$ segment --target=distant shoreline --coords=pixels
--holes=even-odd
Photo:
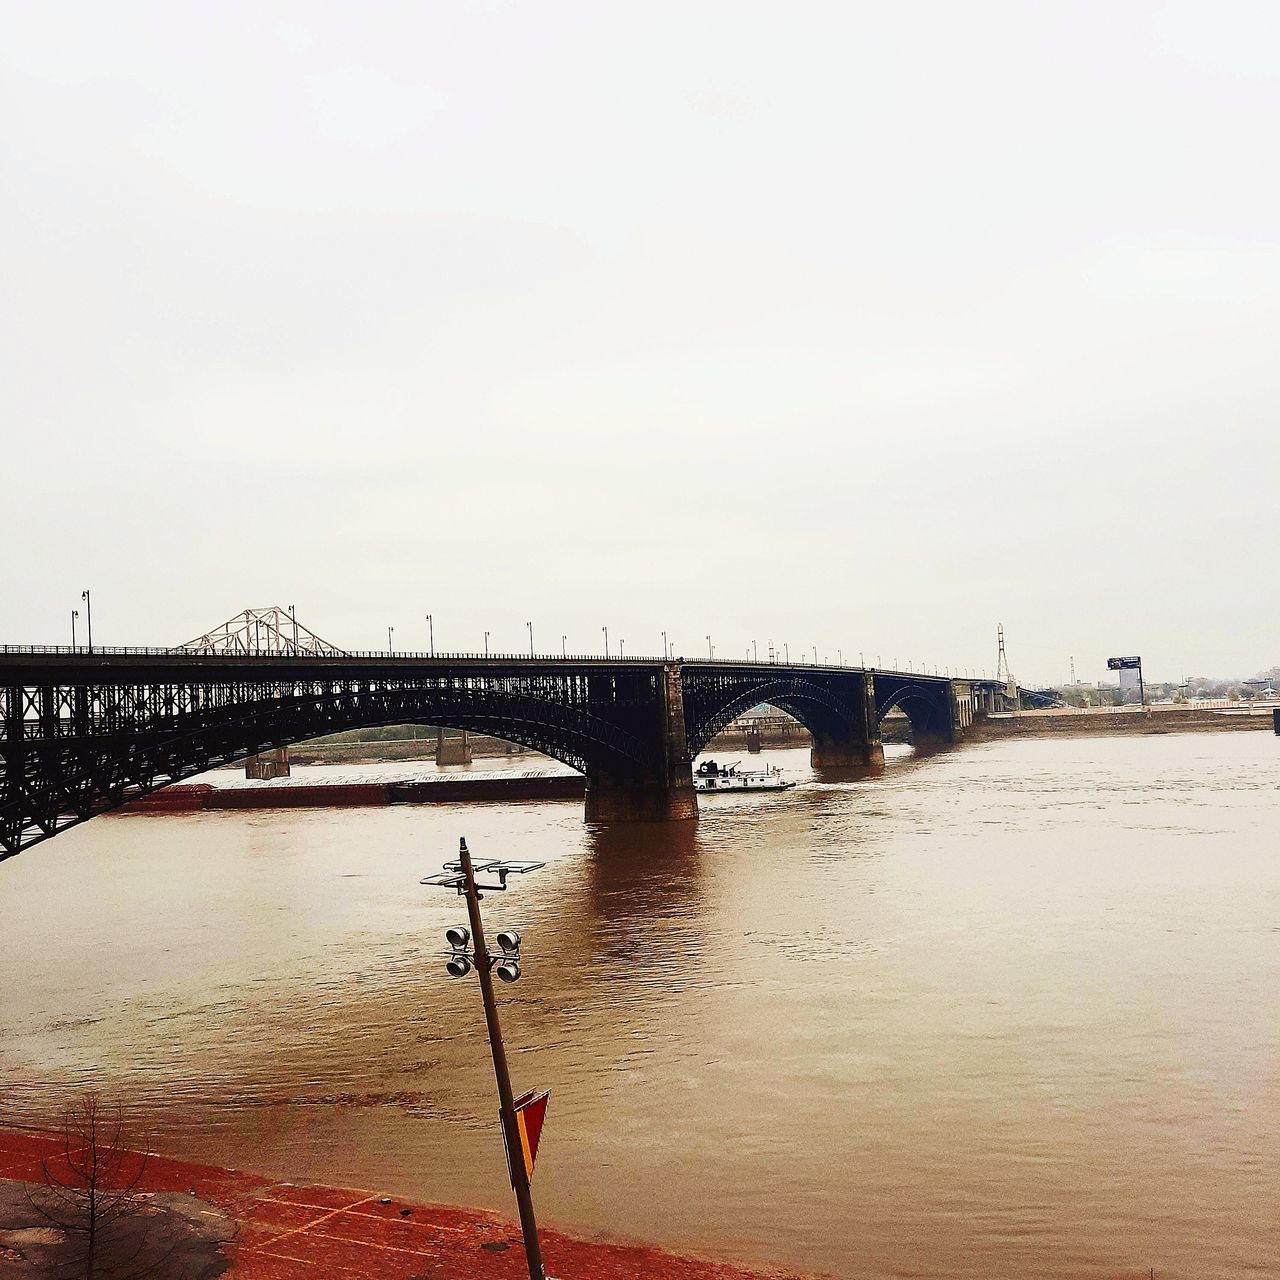
[[[1274,732],[1270,707],[1265,711],[1212,709],[1190,706],[1170,706],[1157,708],[1105,711],[1048,711],[988,717],[978,722],[966,736],[965,741],[986,741],[1014,737],[1144,735],[1254,731]]]

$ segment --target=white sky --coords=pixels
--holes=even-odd
[[[632,652],[658,652],[663,627],[680,653],[745,653],[753,638],[823,655],[992,667],[997,620],[1022,679],[1096,678],[1110,654],[1143,653],[1151,678],[1252,671],[1280,661],[1280,593],[1276,588],[1280,267],[1279,6],[1269,3],[779,3],[29,4],[0,2],[0,447],[0,640],[65,643],[82,587],[93,588],[96,641],[176,644],[248,605],[296,603],[300,619],[341,646],[425,647],[429,611],[439,647],[520,649],[531,619],[539,649],[599,649],[602,624]]]

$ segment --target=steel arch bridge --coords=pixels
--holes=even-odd
[[[787,711],[812,731],[815,765],[874,767],[880,762],[879,721],[895,705],[909,714],[918,741],[956,741],[994,690],[937,676],[800,664],[602,659],[357,654],[288,646],[271,650],[56,650],[0,647],[0,860],[110,809],[217,765],[340,730],[396,723],[428,723],[481,732],[534,748],[569,764],[588,778],[586,816],[598,821],[695,817],[691,759],[742,710],[765,701]]]

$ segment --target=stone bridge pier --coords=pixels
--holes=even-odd
[[[651,761],[646,767],[634,767],[623,773],[594,768],[588,768],[584,815],[587,822],[666,821],[696,819],[699,810],[693,783],[692,756],[686,735],[682,672],[679,663],[663,663],[647,735],[651,748]]]
[[[854,677],[846,695],[850,711],[842,724],[815,721],[809,726],[812,742],[810,760],[814,769],[827,773],[872,775],[884,769],[884,756],[879,717],[875,700],[874,678],[869,672]]]

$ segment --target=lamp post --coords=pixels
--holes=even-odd
[[[785,641],[783,646],[784,650],[784,662],[789,665],[789,643]]]
[[[89,589],[82,590],[82,599],[86,605],[86,617],[88,648],[89,654],[93,653],[92,625],[91,602],[91,593]]]
[[[711,635],[709,633],[706,637],[708,644],[709,656],[709,660],[714,659],[714,652]]]
[[[619,656],[620,660],[623,656],[624,652],[625,639],[620,638],[618,647],[619,649]]]
[[[494,994],[493,971],[506,983],[520,979],[520,934],[513,930],[497,934],[499,955],[488,952],[480,909],[481,891],[505,891],[508,875],[529,873],[546,865],[540,862],[493,861],[474,867],[465,840],[461,839],[458,862],[445,864],[443,873],[422,879],[421,884],[454,889],[466,899],[470,929],[455,926],[445,933],[453,954],[446,967],[451,976],[465,977],[474,966],[479,981],[493,1065],[500,1101],[500,1114],[512,1187],[516,1196],[530,1280],[545,1280],[526,1160]],[[498,877],[498,884],[477,884],[476,870]]]
[[[663,656],[664,663],[667,659],[668,655],[668,644],[667,633],[664,629],[661,633],[662,638]]]
[[[567,658],[567,639],[566,635],[562,634],[562,658]]]
[[[73,651],[76,649],[76,621],[79,615],[79,611],[75,609],[71,609],[71,643]]]
[[[433,620],[433,615],[429,614],[425,616],[429,626],[429,650],[432,657],[435,657],[434,643]]]
[[[393,626],[388,626],[387,632],[388,636],[388,652],[390,655],[393,651],[392,639],[394,628]]]
[[[758,662],[758,654],[757,643],[754,638],[752,641],[752,651],[753,661]]]
[[[291,603],[288,608],[292,626],[293,644],[293,649],[295,654],[299,651],[298,634],[298,627],[295,606]]]
[[[489,637],[490,633],[487,629],[484,633],[484,651],[486,658],[489,656]]]
[[[607,660],[609,655],[608,634],[608,627],[603,625],[602,630],[604,637],[604,655]]]
[[[534,655],[533,632],[532,626],[532,622],[528,621],[526,624],[529,632],[530,648],[530,653],[531,659]]]
[[[818,654],[816,645],[813,645],[813,651],[814,665],[816,666],[818,663]]]

